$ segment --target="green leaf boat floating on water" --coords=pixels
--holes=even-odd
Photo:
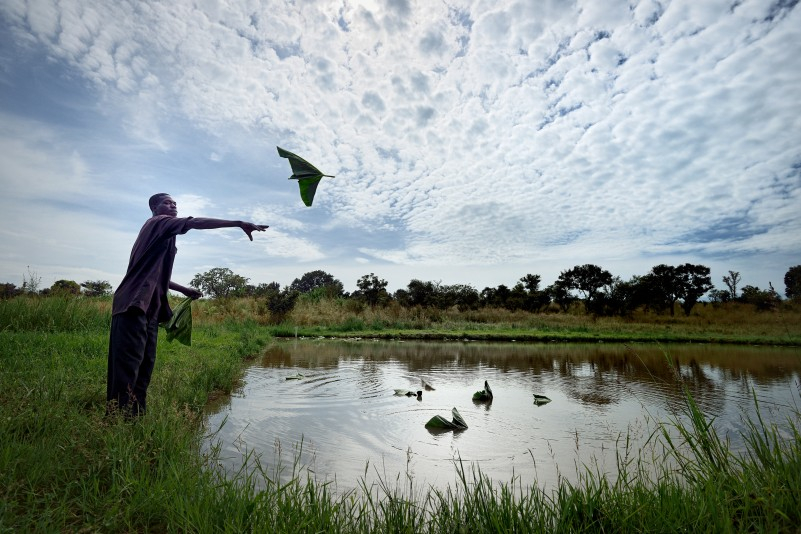
[[[493,400],[493,394],[487,381],[485,381],[484,385],[484,389],[473,394],[472,400],[482,402],[489,402]]]
[[[463,430],[468,428],[466,423],[455,407],[452,410],[453,421],[449,421],[440,415],[436,415],[426,423],[425,427],[430,429],[449,430]]]
[[[551,399],[543,395],[534,394],[534,403],[538,406],[546,404],[552,401],[551,400]]]
[[[394,391],[396,396],[405,396],[409,397],[416,396],[420,400],[422,396],[422,390],[414,391],[403,389],[395,389]]]

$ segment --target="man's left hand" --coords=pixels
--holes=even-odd
[[[193,299],[199,299],[203,296],[202,292],[196,289],[192,288],[186,288],[186,291],[183,292],[185,296],[189,297]]]

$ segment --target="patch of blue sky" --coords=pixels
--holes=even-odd
[[[766,234],[771,228],[766,225],[759,225],[748,215],[732,216],[711,222],[707,227],[694,229],[679,236],[667,244],[706,244],[714,242],[733,242],[746,240],[758,235]]]
[[[38,52],[32,51],[24,51],[14,64],[13,74],[6,74],[0,82],[0,110],[7,113],[50,124],[75,128],[95,128],[99,122],[93,112],[97,104],[98,96],[92,84],[78,75],[73,69]]]

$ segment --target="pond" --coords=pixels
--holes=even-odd
[[[704,413],[715,418],[715,429],[730,438],[732,448],[742,447],[743,416],[754,418],[758,399],[760,414],[768,420],[781,422],[800,407],[801,348],[694,345],[432,342],[347,340],[278,340],[245,372],[241,389],[208,410],[208,446],[218,446],[223,465],[232,472],[255,457],[270,477],[310,476],[333,483],[340,492],[377,481],[402,488],[412,479],[415,487],[453,487],[457,479],[455,461],[461,459],[469,477],[473,466],[496,481],[553,487],[560,476],[575,481],[578,466],[590,465],[611,477],[616,476],[618,451],[630,457],[664,454],[650,437],[659,422],[680,416],[684,401],[676,374],[677,370]],[[450,421],[455,407],[469,428],[459,431],[432,430],[424,425],[437,414]],[[494,392],[492,402],[474,402],[472,394],[483,389],[485,380]],[[535,402],[535,393],[551,399],[545,404]],[[407,390],[423,394],[398,395]]]

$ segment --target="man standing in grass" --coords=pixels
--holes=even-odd
[[[134,244],[125,276],[114,294],[108,358],[107,399],[109,413],[119,408],[127,415],[139,415],[145,412],[147,390],[155,362],[158,331],[159,324],[173,316],[167,298],[169,290],[174,290],[192,298],[201,298],[200,291],[177,284],[170,280],[176,253],[176,236],[192,229],[200,230],[233,227],[241,228],[252,241],[252,232],[265,230],[267,226],[240,221],[206,218],[177,218],[177,204],[167,193],[152,195],[148,202],[153,216],[145,222]]]

